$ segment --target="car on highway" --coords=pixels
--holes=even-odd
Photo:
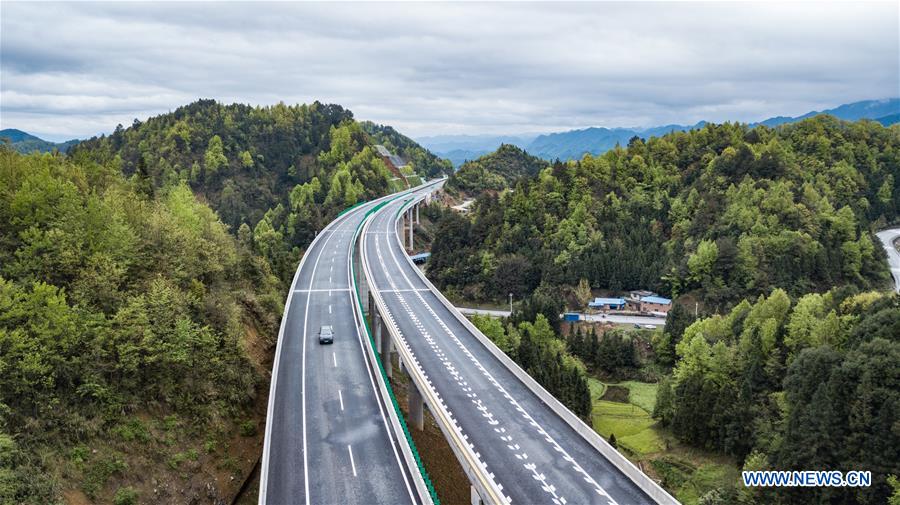
[[[323,325],[320,329],[318,336],[319,342],[321,344],[333,344],[334,335],[332,326],[328,325]]]

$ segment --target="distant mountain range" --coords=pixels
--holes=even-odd
[[[681,125],[675,124],[645,128],[614,128],[596,127],[539,135],[530,134],[500,136],[482,135],[449,135],[418,138],[418,142],[439,156],[449,159],[457,167],[467,160],[473,160],[496,149],[503,144],[510,144],[520,147],[530,154],[549,160],[559,159],[563,160],[580,158],[587,153],[598,155],[616,146],[627,144],[630,139],[636,136],[643,138],[658,136],[674,131],[684,131],[703,127],[707,122],[702,121],[692,125]],[[753,124],[749,126],[764,125],[770,127],[797,121],[820,114],[829,114],[841,119],[851,121],[862,119],[875,120],[886,126],[900,122],[900,98],[860,101],[821,111],[813,111],[797,117],[777,116]]]
[[[499,136],[493,135],[449,135],[429,136],[418,138],[417,142],[439,156],[448,159],[457,167],[467,160],[473,160],[496,150],[503,144],[513,145],[525,149],[539,134],[535,134],[503,135]]]
[[[8,139],[12,148],[21,153],[26,154],[36,150],[42,152],[50,152],[55,149],[61,152],[65,152],[72,146],[80,142],[80,140],[75,139],[60,143],[56,143],[44,140],[40,138],[17,129],[4,129],[0,131],[0,141]]]

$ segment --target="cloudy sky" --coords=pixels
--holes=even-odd
[[[773,115],[796,115],[857,100],[900,96],[900,9],[897,2],[871,3],[575,3],[571,4],[519,3],[266,3],[20,3],[0,2],[0,127],[21,129],[55,140],[110,132],[116,124],[163,113],[201,97],[256,104],[322,101],[343,104],[361,118],[393,125],[409,135],[542,132],[590,126],[644,126],[712,120],[760,120]]]

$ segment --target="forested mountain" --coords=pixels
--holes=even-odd
[[[258,426],[257,389],[264,386],[267,352],[274,344],[285,289],[307,244],[341,209],[402,188],[373,146],[381,142],[410,160],[410,167],[426,177],[449,171],[449,166],[389,127],[360,124],[341,106],[320,104],[258,107],[202,100],[78,145],[67,154],[22,155],[0,145],[0,288],[0,503],[61,503],[62,493],[83,493],[96,502],[136,503],[136,499],[171,503],[226,496],[221,488],[194,489],[209,482],[239,482],[245,458],[234,460],[241,446],[252,452]]]
[[[8,140],[12,148],[18,152],[25,154],[35,151],[44,152],[51,152],[56,149],[61,152],[65,152],[72,146],[80,142],[79,140],[71,140],[59,143],[50,142],[20,130],[14,129],[4,129],[0,131],[0,142]]]
[[[900,398],[900,296],[874,292],[853,295],[852,289],[836,289],[824,294],[808,294],[793,302],[784,290],[776,289],[767,296],[738,304],[730,312],[697,321],[684,330],[668,331],[654,345],[662,363],[674,348],[677,363],[671,376],[660,384],[654,414],[684,442],[734,456],[745,470],[770,470],[825,469],[846,471],[860,469],[872,471],[872,487],[770,488],[745,488],[740,485],[718,491],[703,503],[782,503],[786,504],[833,503],[884,504],[892,494],[887,477],[900,475],[900,433],[897,429]]]
[[[213,208],[234,233],[252,235],[257,250],[270,261],[276,274],[286,283],[290,280],[301,253],[317,232],[341,210],[358,202],[401,189],[373,147],[376,142],[387,143],[409,157],[413,169],[423,176],[438,174],[449,168],[432,155],[390,128],[369,125],[370,135],[353,117],[351,112],[337,105],[314,103],[308,105],[257,107],[239,104],[224,105],[211,100],[201,100],[167,114],[140,121],[127,128],[118,127],[113,134],[83,142],[71,154],[78,159],[88,159],[119,166],[125,174],[137,178],[144,193],[152,196],[158,188],[182,181]]]
[[[548,165],[545,161],[531,155],[516,146],[508,144],[503,144],[494,152],[483,156],[475,160],[464,163],[449,179],[446,186],[449,191],[468,193],[477,193],[485,190],[496,191],[507,188],[518,179],[525,176],[533,176]]]
[[[863,289],[886,286],[888,273],[881,249],[873,243],[872,228],[896,221],[900,207],[900,138],[895,127],[888,129],[874,122],[847,123],[825,115],[775,129],[727,123],[630,143],[598,157],[587,156],[578,161],[554,164],[534,177],[520,179],[514,191],[497,196],[485,193],[477,202],[470,218],[446,212],[435,234],[429,273],[439,287],[463,292],[475,299],[502,299],[509,293],[524,296],[542,285],[548,289],[571,288],[585,278],[594,289],[649,289],[672,295],[693,292],[711,308],[730,306],[745,297],[764,294],[779,286],[794,296],[848,284]]]
[[[138,492],[142,502],[190,502],[187,473],[218,472],[217,463],[232,460],[226,474],[238,470],[228,446],[239,431],[251,433],[256,429],[252,408],[263,377],[246,353],[252,336],[261,335],[263,348],[274,340],[284,295],[265,260],[254,253],[251,236],[235,239],[207,205],[197,200],[187,185],[177,179],[157,186],[150,194],[141,178],[123,178],[117,162],[101,164],[49,154],[24,156],[0,146],[0,308],[0,503],[61,504],[63,490],[106,503],[133,503]],[[206,488],[203,496],[219,496],[220,489]]]
[[[850,123],[825,115],[778,127],[714,124],[645,141],[638,138],[603,155],[549,166],[535,176],[520,178],[511,192],[483,191],[468,216],[433,206],[426,211],[436,225],[427,275],[455,298],[504,301],[510,292],[520,301],[507,327],[475,318],[478,325],[508,354],[523,363],[576,412],[584,412],[579,363],[563,366],[573,355],[594,371],[636,370],[638,346],[612,329],[599,337],[569,334],[564,353],[549,327],[543,348],[521,337],[529,321],[556,322],[567,301],[582,307],[591,289],[651,289],[676,296],[688,294],[705,303],[708,316],[696,320],[677,299],[664,330],[651,336],[652,358],[641,372],[661,377],[653,414],[680,443],[726,455],[745,470],[868,469],[875,480],[870,488],[749,489],[734,481],[695,498],[706,504],[886,503],[893,491],[888,476],[900,474],[900,436],[895,428],[900,406],[900,297],[888,293],[887,265],[871,231],[900,221],[900,130],[870,121]],[[669,490],[681,490],[685,473],[671,471],[663,457],[653,469]]]
[[[436,178],[453,173],[453,165],[447,160],[439,158],[413,140],[397,132],[393,127],[377,124],[370,121],[362,121],[361,125],[363,129],[372,139],[375,143],[383,145],[391,152],[398,155],[413,166],[419,175],[428,178]]]

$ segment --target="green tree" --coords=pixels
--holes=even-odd
[[[220,168],[224,167],[228,164],[228,160],[224,153],[224,149],[222,139],[217,135],[213,135],[210,139],[204,155],[204,166],[207,174],[215,174]]]

